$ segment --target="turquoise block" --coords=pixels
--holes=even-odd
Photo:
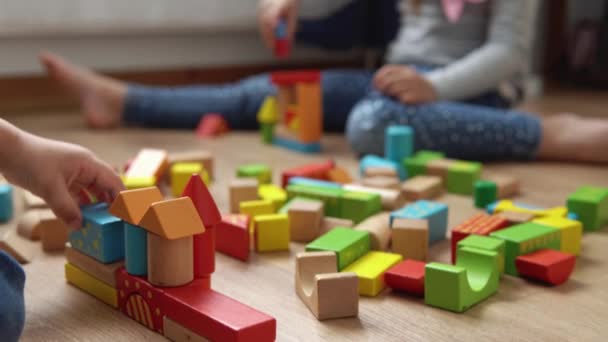
[[[385,158],[399,164],[403,161],[403,159],[411,157],[413,153],[414,137],[414,132],[412,128],[408,126],[390,126],[386,129],[385,138]]]
[[[303,177],[291,177],[289,180],[289,185],[298,185],[311,186],[336,189],[341,189],[342,185],[338,183]]]
[[[124,229],[123,222],[116,217],[108,213],[108,205],[105,203],[90,205],[82,208],[83,226],[81,229],[71,232],[69,238],[72,247],[90,256],[103,263],[111,263],[124,259]]]
[[[147,231],[142,228],[130,224],[125,222],[124,227],[125,261],[125,268],[128,273],[133,275],[142,276],[147,274]]]
[[[298,152],[303,153],[317,153],[321,152],[321,144],[317,142],[315,143],[309,143],[307,144],[292,140],[281,138],[275,136],[273,139],[273,144],[278,146]]]
[[[13,209],[14,211],[13,202],[13,187],[8,184],[0,184],[0,223],[4,223],[10,221],[13,215]]]
[[[407,178],[407,174],[406,170],[400,162],[396,162],[373,155],[365,155],[360,161],[360,173],[363,177],[365,170],[369,167],[386,167],[391,168],[396,170],[401,180],[405,180]]]
[[[430,244],[439,241],[444,240],[446,236],[448,217],[448,206],[442,203],[423,200],[419,200],[391,213],[390,217],[391,227],[393,221],[395,218],[416,219],[421,219],[428,220],[429,233],[428,235]]]

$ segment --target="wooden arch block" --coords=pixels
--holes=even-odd
[[[341,273],[337,273],[337,263],[336,254],[332,252],[310,252],[298,254],[296,258],[296,277],[295,281],[297,294],[319,321],[321,320],[357,316],[359,299],[358,290],[358,279],[356,274],[349,272]]]

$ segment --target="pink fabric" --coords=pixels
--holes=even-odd
[[[445,14],[449,21],[453,23],[459,20],[463,12],[466,2],[473,3],[482,3],[487,0],[442,0],[443,9]]]

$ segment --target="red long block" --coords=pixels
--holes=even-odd
[[[304,177],[322,180],[329,180],[328,172],[335,167],[335,163],[332,159],[322,163],[317,163],[309,164],[302,166],[283,171],[282,176],[282,186],[285,187],[287,186],[291,177]]]
[[[165,289],[166,299],[167,316],[172,320],[200,335],[213,341],[233,342],[242,341],[254,341],[259,342],[274,341],[276,337],[276,320],[269,316],[226,296],[212,290],[205,290],[190,286]]]
[[[320,82],[321,78],[320,71],[316,70],[296,70],[292,71],[288,71],[274,72],[271,75],[271,80],[273,84],[278,85],[293,85],[297,83],[316,83]]]
[[[482,235],[486,236],[493,232],[507,227],[509,224],[508,220],[498,215],[488,215],[484,213],[480,213],[473,216],[453,229],[451,233],[452,234],[451,241],[451,251],[452,263],[455,264],[456,260],[456,251],[458,242],[471,234]]]
[[[408,259],[397,264],[385,272],[384,276],[385,284],[392,289],[402,291],[413,295],[420,296],[424,296],[424,284],[425,270],[426,262]]]
[[[576,264],[576,258],[574,255],[550,249],[543,249],[516,258],[516,266],[518,271],[521,276],[553,285],[560,285],[568,280]]]
[[[155,287],[148,283],[146,279],[128,274],[123,267],[116,272],[118,296],[118,306],[119,310],[129,317],[150,329],[163,335],[163,316],[165,315],[164,304],[165,295],[163,289]]]
[[[227,122],[221,115],[213,113],[209,113],[204,115],[200,121],[198,126],[196,130],[196,135],[202,138],[218,136],[225,133],[229,131],[229,127]]]
[[[182,196],[190,197],[205,227],[206,231],[193,237],[194,271],[195,278],[208,277],[215,271],[215,227],[221,220],[221,215],[213,198],[200,176],[195,174],[191,177],[184,190]]]
[[[289,56],[291,51],[291,44],[290,40],[286,39],[275,39],[274,44],[274,55],[279,58],[285,58]]]
[[[248,215],[238,214],[229,214],[224,216],[221,223],[217,225],[215,230],[216,234],[216,250],[224,254],[236,258],[243,261],[248,261],[250,253],[250,236],[248,230],[250,219]]]

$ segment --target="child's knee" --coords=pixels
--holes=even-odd
[[[363,100],[354,106],[349,115],[347,122],[345,134],[353,150],[357,153],[362,155],[369,154],[382,154],[384,147],[384,132],[387,125],[381,114],[380,116],[374,105],[373,100]]]
[[[25,312],[23,291],[25,280],[25,275],[22,268],[10,257],[0,251],[0,341],[17,341],[21,334],[24,326],[25,318]]]

